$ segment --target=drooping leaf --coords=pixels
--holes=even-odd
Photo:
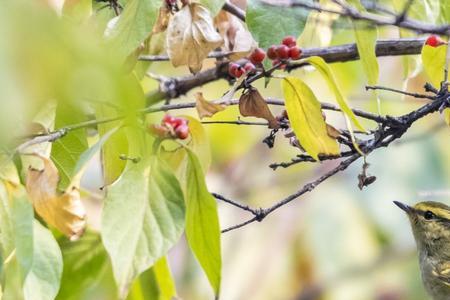
[[[108,189],[102,217],[102,240],[111,259],[115,276],[121,297],[125,296],[134,278],[154,264],[156,260],[165,255],[170,248],[177,242],[184,227],[184,203],[183,194],[176,178],[170,169],[159,158],[153,157],[149,161],[144,159],[137,163],[129,162],[125,171],[119,180]]]
[[[330,89],[334,94],[337,102],[342,111],[346,117],[352,121],[360,130],[365,131],[364,127],[360,123],[351,109],[337,84],[337,82],[330,68],[322,58],[317,56],[314,56],[301,60],[309,63],[315,67],[321,74]],[[348,125],[351,124],[347,121]]]
[[[84,129],[73,131],[61,138],[54,141],[52,146],[51,155],[52,160],[54,161],[59,172],[60,180],[58,186],[61,190],[65,190],[70,183],[74,168],[80,156],[88,147],[86,133]],[[55,128],[61,128],[68,125],[75,124],[85,121],[85,115],[77,108],[73,105],[62,101],[58,105],[56,111]]]
[[[186,148],[188,153],[188,162],[186,174],[186,200],[187,204],[186,219],[186,236],[190,247],[205,273],[216,295],[219,295],[221,278],[221,252],[220,231],[216,200],[208,191],[205,181],[205,177],[198,158],[194,152]]]
[[[428,45],[424,45],[421,52],[422,63],[426,73],[431,82],[432,85],[438,89],[440,88],[440,84],[444,79],[444,69],[446,61],[446,55],[447,47],[446,45],[442,45],[434,47]]]
[[[444,72],[446,60],[447,45],[441,45],[437,47],[433,47],[426,45],[424,45],[421,53],[422,63],[426,73],[431,82],[433,86],[439,89],[442,81],[444,80]],[[450,126],[450,108],[446,108],[443,112],[443,117],[445,122]]]
[[[160,7],[158,15],[157,20],[152,30],[152,33],[155,34],[163,32],[167,29],[169,22],[171,14],[170,10],[166,5],[162,5],[164,6]]]
[[[201,92],[198,92],[194,95],[196,99],[196,107],[200,120],[204,117],[211,117],[218,112],[224,110],[225,106],[221,104],[217,104],[206,100]]]
[[[168,262],[166,257],[163,257],[156,262],[152,269],[155,275],[156,281],[158,285],[159,291],[159,300],[170,300],[176,298],[176,290],[175,285],[169,266]]]
[[[379,73],[379,69],[375,51],[378,34],[377,28],[372,24],[365,21],[352,21],[354,29],[355,38],[359,56],[365,73],[367,77],[369,85],[376,85],[378,81]],[[365,8],[360,2],[360,0],[350,0],[348,2],[356,7],[360,12],[365,12]]]
[[[257,89],[249,88],[246,92],[242,94],[239,100],[239,111],[242,116],[251,116],[266,119],[269,123],[269,128],[279,128],[279,123],[273,115],[268,106],[268,105]]]
[[[160,1],[138,0],[131,0],[126,3],[124,11],[121,13],[116,25],[112,29],[108,38],[110,42],[111,49],[115,49],[120,56],[124,58],[132,54],[151,33],[156,20],[161,3]]]
[[[167,50],[171,63],[176,67],[184,65],[188,66],[192,73],[196,73],[202,69],[203,60],[208,56],[209,52],[223,44],[223,40],[219,34],[215,30],[211,16],[208,10],[203,6],[197,3],[192,3],[185,6],[172,17],[167,30],[167,38],[166,42]]]
[[[86,292],[95,288],[100,284],[101,280],[105,277],[107,272],[112,272],[108,259],[107,254],[102,244],[99,234],[88,230],[79,240],[74,242],[61,239],[60,243],[64,264],[64,268],[61,282],[61,286],[56,299],[61,300],[77,300],[83,298]],[[114,290],[110,296],[115,296]]]
[[[29,197],[36,211],[46,222],[59,230],[72,240],[78,239],[84,231],[86,223],[85,219],[86,213],[83,205],[81,201],[78,186],[69,186],[67,190],[61,194],[57,191],[57,186],[59,179],[58,171],[52,161],[44,157],[40,157],[44,164],[44,168],[40,170],[29,168],[26,180],[26,186]]]
[[[35,220],[33,226],[33,263],[24,283],[24,292],[25,300],[54,300],[59,289],[63,266],[62,257],[59,247],[53,236],[49,230],[42,226],[39,222]]]
[[[304,82],[297,78],[291,77],[285,77],[282,82],[283,93],[284,93],[286,109],[289,116],[289,120],[294,131],[302,146],[314,159],[318,160],[319,154],[326,154],[330,155],[339,154],[339,147],[336,141],[328,135],[327,126],[322,115],[321,105],[309,87]]]

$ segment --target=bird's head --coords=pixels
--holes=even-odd
[[[407,213],[409,218],[415,239],[419,249],[426,249],[429,251],[435,251],[442,247],[447,248],[449,247],[450,239],[450,207],[442,203],[431,201],[421,202],[413,206],[410,206],[397,201],[393,201],[397,206]]]

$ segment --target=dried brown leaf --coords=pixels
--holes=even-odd
[[[185,6],[172,17],[167,30],[167,34],[166,43],[168,55],[172,63],[175,67],[185,65],[187,65],[192,73],[196,73],[201,70],[203,60],[208,56],[209,52],[223,44],[223,39],[215,30],[212,19],[208,10],[198,3],[192,3]]]
[[[195,95],[196,101],[196,107],[200,120],[204,117],[210,117],[214,115],[216,113],[225,109],[226,106],[221,104],[217,104],[206,100],[201,92],[197,92]]]
[[[42,156],[38,156],[44,162],[44,168],[40,170],[29,168],[26,180],[26,188],[30,199],[37,213],[42,217],[44,221],[58,229],[72,240],[78,239],[84,231],[86,223],[85,219],[86,213],[83,205],[80,199],[80,194],[77,188],[72,185],[62,194],[57,191],[57,187],[59,180],[58,170],[51,160]]]
[[[230,60],[234,61],[247,56],[257,47],[257,43],[253,38],[251,34],[246,28],[243,22],[240,21],[237,17],[222,10],[215,18],[215,24],[218,29],[219,33],[224,40],[224,50],[232,52],[230,56],[229,55]]]
[[[155,24],[153,28],[152,33],[155,34],[162,32],[164,32],[167,28],[169,23],[170,17],[170,11],[165,4],[159,9],[159,13]]]
[[[336,139],[341,135],[341,131],[332,126],[333,125],[326,124],[326,128],[328,136],[332,138]]]
[[[269,128],[279,128],[279,124],[278,122],[271,112],[266,102],[259,92],[255,88],[250,88],[240,97],[239,104],[239,109],[242,116],[250,116],[262,118],[266,119],[269,123]]]

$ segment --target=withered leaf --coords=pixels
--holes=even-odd
[[[201,92],[197,92],[195,95],[196,101],[196,107],[200,120],[204,117],[210,117],[214,115],[216,113],[225,109],[226,106],[221,104],[217,104],[206,100]]]
[[[219,33],[224,40],[224,50],[232,52],[231,53],[228,58],[232,61],[235,61],[239,59],[247,56],[257,47],[257,43],[253,38],[251,34],[247,29],[242,21],[241,21],[235,16],[227,12],[222,10],[214,19],[216,27],[218,28]]]
[[[208,56],[209,52],[223,44],[223,40],[214,28],[212,19],[208,10],[198,3],[192,3],[185,6],[173,16],[169,23],[167,31],[166,43],[168,55],[172,63],[175,67],[185,65],[187,65],[192,73],[196,73],[201,70],[203,60]]]
[[[159,13],[155,24],[153,28],[152,33],[154,34],[158,33],[163,32],[167,29],[169,23],[170,17],[170,11],[167,7],[166,5],[161,5],[163,6],[159,9]]]
[[[328,136],[333,138],[336,139],[341,135],[341,131],[337,129],[331,125],[330,124],[326,124],[326,128]]]
[[[70,185],[65,192],[61,194],[57,191],[57,187],[59,180],[58,170],[51,160],[42,156],[37,156],[43,161],[44,169],[40,170],[29,168],[26,180],[26,188],[30,199],[37,213],[42,217],[44,221],[58,229],[72,240],[78,239],[84,231],[86,223],[85,218],[86,214],[85,209],[80,199],[80,194],[77,187]]]
[[[242,94],[239,100],[239,109],[242,116],[250,116],[262,118],[266,119],[269,123],[269,128],[279,128],[279,124],[278,122],[271,112],[266,102],[259,92],[254,88],[249,88],[246,92]]]

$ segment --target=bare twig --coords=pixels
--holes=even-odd
[[[170,60],[168,55],[140,55],[138,59],[138,60],[143,61],[150,61],[154,62],[161,61],[168,61]],[[210,53],[209,53],[207,57],[210,58],[223,58],[227,57],[232,54],[232,52],[226,51],[227,52],[214,51]]]
[[[261,1],[263,3],[270,6],[293,7],[302,7],[307,9],[336,14],[356,20],[363,20],[368,21],[375,25],[382,26],[386,26],[390,25],[407,29],[422,33],[430,33],[446,35],[450,29],[450,25],[435,25],[405,18],[399,22],[398,17],[385,16],[371,13],[359,12],[358,10],[342,1],[334,1],[340,3],[343,9],[338,9],[326,8],[314,2],[298,1],[293,0],[289,2]]]
[[[235,5],[228,1],[226,1],[222,8],[224,10],[234,15],[242,21],[245,22],[245,11],[244,11]]]
[[[377,86],[366,86],[366,90],[384,90],[409,96],[417,98],[420,98],[434,100],[436,96],[420,94],[416,93],[412,93],[395,89],[387,87]]]
[[[379,148],[386,147],[394,141],[402,137],[413,123],[429,114],[436,112],[447,101],[450,96],[448,91],[443,89],[435,98],[432,102],[428,103],[416,110],[396,118],[389,117],[389,123],[385,124],[375,131],[372,139],[360,142],[359,146],[366,155]],[[343,152],[340,156],[334,157],[324,157],[331,159],[337,159],[346,156],[350,156],[339,163],[339,165],[315,180],[304,185],[296,192],[277,202],[273,205],[267,208],[255,209],[249,208],[245,209],[250,212],[255,216],[244,222],[222,230],[222,232],[226,232],[240,228],[256,221],[261,221],[272,212],[296,199],[306,193],[311,191],[321,183],[335,174],[344,170],[361,156],[354,148],[349,151]],[[312,161],[306,155],[300,159],[303,161]],[[238,202],[227,199],[237,204]]]

